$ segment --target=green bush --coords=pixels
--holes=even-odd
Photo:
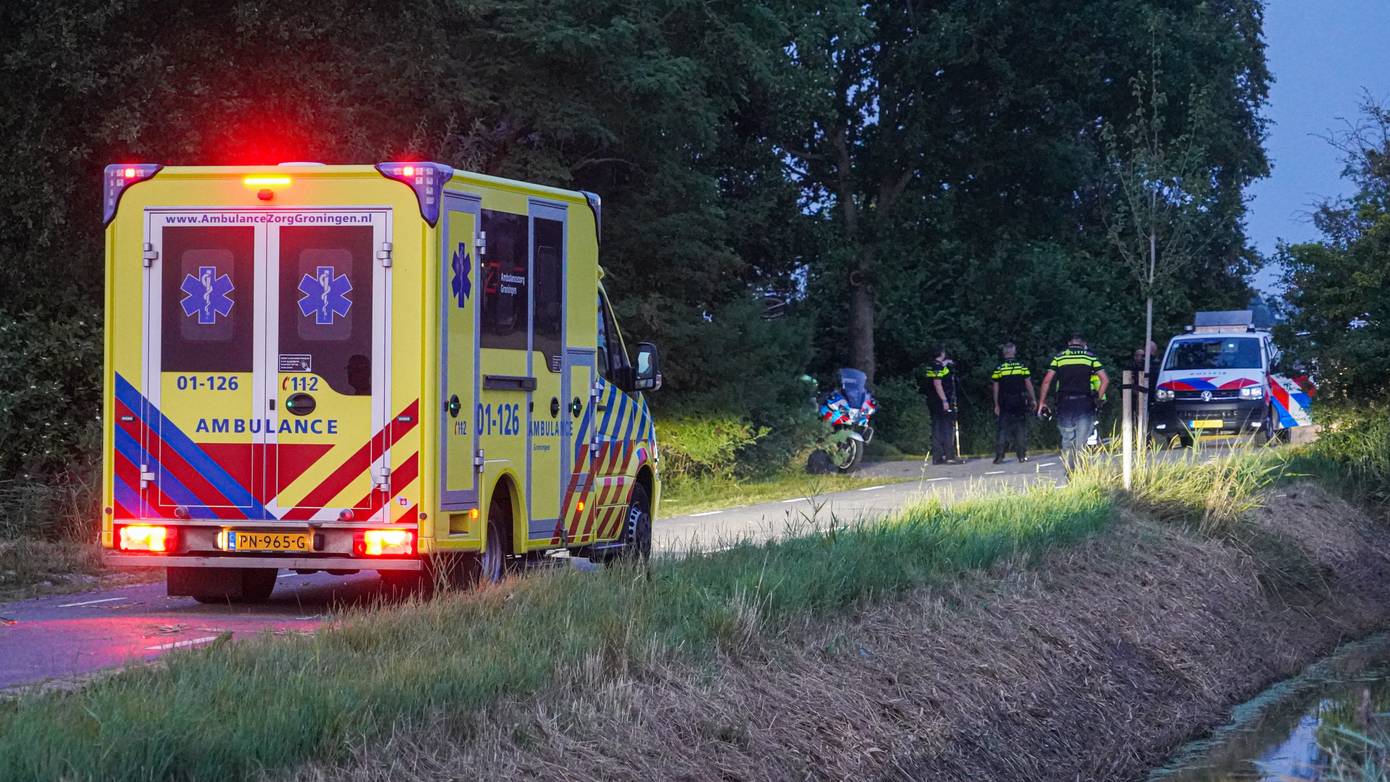
[[[1321,429],[1317,439],[1292,460],[1293,471],[1312,474],[1344,489],[1358,499],[1382,503],[1390,502],[1390,412],[1383,404],[1360,408],[1318,409],[1317,416]]]
[[[930,450],[931,438],[931,421],[926,398],[918,389],[914,381],[904,378],[888,378],[875,384],[872,390],[879,406],[872,422],[875,429],[875,442],[893,446],[897,450],[904,453],[925,455]]]
[[[766,436],[768,432],[766,427],[756,428],[751,422],[734,414],[710,412],[700,413],[693,412],[678,414],[661,420],[658,425],[659,446],[662,456],[662,470],[664,480],[675,482],[700,477],[731,479],[737,471],[739,452]]]

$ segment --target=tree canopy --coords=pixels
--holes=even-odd
[[[1361,117],[1330,139],[1344,154],[1344,175],[1356,188],[1351,197],[1324,201],[1316,209],[1312,217],[1324,240],[1280,247],[1279,257],[1285,269],[1289,315],[1285,342],[1315,375],[1323,395],[1354,401],[1385,400],[1390,390],[1390,276],[1390,107],[1366,98]]]
[[[1172,123],[1198,140],[1213,203],[1205,252],[1159,302],[1160,334],[1187,320],[1194,308],[1242,304],[1256,260],[1243,234],[1243,187],[1268,171],[1260,110],[1268,90],[1259,0],[915,0],[899,3],[828,0],[707,1],[439,0],[391,4],[320,0],[191,4],[164,0],[13,0],[0,7],[6,168],[0,218],[0,362],[12,370],[0,381],[0,474],[57,471],[88,454],[99,403],[102,235],[98,217],[102,164],[128,160],[181,164],[356,162],[422,157],[485,173],[596,191],[605,198],[603,265],[626,332],[664,344],[669,385],[660,407],[715,406],[778,422],[802,399],[796,377],[855,363],[885,379],[910,377],[932,343],[945,342],[978,369],[966,379],[981,383],[994,346],[1009,337],[1037,361],[1079,327],[1105,355],[1126,355],[1142,336],[1140,291],[1107,239],[1105,215],[1120,186],[1108,166],[1102,129],[1136,111],[1131,79],[1148,68],[1158,40]],[[758,300],[770,291],[792,301],[789,317],[759,318]],[[1184,124],[1195,95],[1204,101],[1200,126]]]

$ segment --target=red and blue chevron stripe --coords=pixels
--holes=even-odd
[[[116,412],[119,424],[115,429],[116,499],[129,512],[132,504],[138,506],[138,515],[161,514],[160,509],[178,505],[211,513],[220,518],[265,519],[269,517],[265,507],[252,493],[167,418],[126,379],[117,372],[115,376]],[[154,502],[140,501],[138,492],[140,464],[158,476]]]

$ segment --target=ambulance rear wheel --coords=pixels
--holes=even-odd
[[[169,568],[168,577],[170,595],[187,595],[204,604],[249,603],[265,602],[273,592],[279,569],[271,568]]]
[[[476,556],[474,567],[476,574],[476,582],[483,584],[497,584],[505,579],[507,561],[505,531],[511,528],[511,510],[510,495],[506,494],[505,489],[500,488],[494,495],[489,507],[487,529],[482,552]]]
[[[242,596],[238,599],[233,599],[233,602],[250,603],[260,603],[268,600],[274,589],[278,575],[278,569],[272,568],[251,568],[243,570],[242,587]]]

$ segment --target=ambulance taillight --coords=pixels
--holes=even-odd
[[[125,190],[134,184],[151,178],[163,168],[162,164],[114,164],[106,166],[103,184],[103,226],[108,225],[115,216],[120,199]]]
[[[115,530],[118,551],[134,552],[165,553],[175,550],[177,538],[177,529],[160,525],[130,524],[128,525],[118,525]]]
[[[436,163],[379,163],[375,167],[383,176],[410,186],[415,192],[422,217],[432,226],[436,225],[439,218],[442,201],[442,187],[453,175],[452,167]]]
[[[357,536],[354,542],[354,553],[359,556],[375,557],[380,556],[408,556],[416,553],[416,534],[413,530],[399,529],[377,529],[364,531]]]

